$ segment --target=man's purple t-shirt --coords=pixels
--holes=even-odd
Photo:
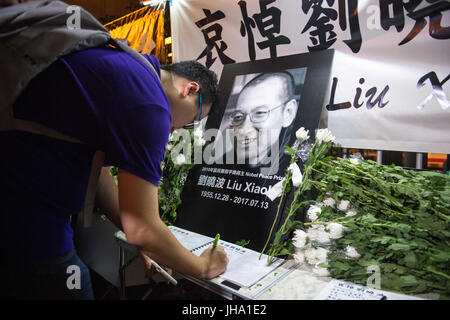
[[[17,118],[36,121],[86,143],[78,144],[20,131],[0,132],[0,143],[3,155],[0,159],[1,208],[0,223],[0,237],[3,249],[2,259],[10,263],[27,262],[54,257],[73,250],[73,232],[70,225],[70,216],[82,211],[93,155],[97,149],[105,152],[105,164],[123,169],[157,186],[162,174],[161,164],[163,160],[171,124],[170,104],[158,78],[146,65],[126,53],[112,49],[89,49],[62,57],[34,79],[21,95],[14,105],[14,111]],[[159,75],[161,66],[155,56],[144,56],[152,63]]]

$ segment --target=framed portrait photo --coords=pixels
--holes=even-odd
[[[309,131],[309,140],[305,141],[299,149],[300,169],[307,158],[315,137],[315,130],[326,125],[325,101],[331,84],[331,70],[334,52],[332,49],[319,52],[300,54],[269,59],[225,65],[221,77],[219,86],[225,98],[221,107],[210,114],[206,123],[204,138],[207,142],[202,151],[201,162],[191,169],[183,189],[182,200],[175,225],[196,232],[210,236],[220,233],[223,239],[230,242],[245,243],[248,248],[259,251],[263,248],[276,214],[280,198],[271,201],[265,193],[284,178],[290,159],[286,146],[293,147],[297,142],[296,131],[302,127]],[[287,198],[280,206],[285,207]]]

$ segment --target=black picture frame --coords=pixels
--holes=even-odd
[[[280,198],[270,201],[265,194],[250,192],[258,187],[261,192],[274,185],[284,177],[289,161],[289,157],[285,157],[280,165],[277,173],[265,177],[257,176],[257,169],[252,168],[245,164],[238,165],[214,164],[198,164],[191,169],[188,176],[181,196],[182,202],[179,208],[175,225],[185,229],[213,237],[219,232],[224,240],[231,242],[246,242],[248,248],[259,251],[263,248],[276,214]],[[221,124],[236,78],[242,75],[276,72],[288,70],[306,69],[306,76],[303,83],[297,83],[300,88],[297,114],[294,123],[289,142],[290,147],[296,141],[295,132],[302,127],[309,131],[311,145],[314,138],[316,129],[327,126],[327,116],[325,108],[325,102],[331,86],[331,73],[334,50],[326,50],[317,52],[299,54],[270,59],[224,65],[219,87],[227,99],[219,109],[209,115],[205,129],[218,129]],[[211,185],[201,184],[205,177],[226,180],[221,189]],[[289,195],[281,205],[281,213],[290,200]],[[279,222],[283,220],[283,214],[280,214],[274,231],[277,230]],[[241,190],[231,189],[232,185],[241,184]]]

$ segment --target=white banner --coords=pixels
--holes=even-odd
[[[249,0],[245,1],[215,0],[173,0],[171,14],[174,61],[198,60],[220,76],[224,64],[271,58],[331,48],[336,50],[332,71],[333,85],[326,106],[328,113],[328,126],[342,147],[420,152],[450,153],[450,40],[450,5],[449,1],[429,0],[410,0],[406,2],[399,0]]]

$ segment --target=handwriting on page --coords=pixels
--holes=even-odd
[[[379,291],[371,288],[353,284],[351,283],[340,281],[333,279],[328,285],[315,299],[318,300],[382,300],[385,296],[382,291]]]

